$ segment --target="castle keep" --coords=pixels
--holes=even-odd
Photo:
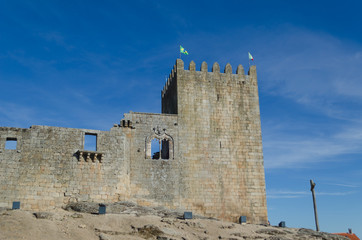
[[[70,202],[81,201],[90,201],[105,203],[127,200],[146,206],[164,206],[172,209],[179,208],[212,217],[235,221],[242,215],[246,216],[249,223],[267,223],[267,213],[257,78],[255,65],[251,67],[247,76],[241,64],[237,67],[236,74],[232,73],[232,67],[228,63],[221,74],[218,63],[213,63],[212,72],[208,72],[207,64],[203,61],[200,71],[196,71],[195,62],[191,62],[186,71],[183,60],[178,59],[162,92],[162,114],[132,112],[125,114],[120,123],[115,125],[108,131],[41,126],[32,126],[28,129],[7,127],[0,127],[0,207],[11,207],[13,201],[21,201],[21,209],[44,210],[62,206]],[[94,149],[87,149],[85,142],[94,138]]]

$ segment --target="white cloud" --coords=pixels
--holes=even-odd
[[[0,102],[0,127],[22,127],[26,125],[30,126],[32,121],[33,120],[37,119],[37,115],[35,110],[32,108],[13,103]]]
[[[65,38],[62,34],[58,32],[53,31],[51,32],[43,32],[38,34],[39,36],[49,42],[53,42],[57,45],[62,47],[69,51],[75,48],[71,45],[66,43]]]
[[[266,140],[263,142],[265,165],[266,169],[281,168],[302,168],[311,167],[321,162],[336,161],[345,161],[343,154],[362,154],[362,149],[361,145],[362,139],[362,126],[359,124],[355,124],[347,127],[341,127],[333,133],[329,133],[321,136],[317,136],[311,133],[307,134],[282,133],[279,126],[274,131],[272,126],[270,125],[266,127],[268,135]]]
[[[268,191],[267,192],[267,198],[270,199],[276,199],[295,198],[299,198],[308,197],[312,194],[311,193],[310,191],[301,191],[281,190],[270,190]],[[346,192],[316,192],[315,194],[318,196],[344,196],[353,194],[357,193],[354,191],[350,191]]]
[[[295,116],[294,120],[292,115],[287,119],[272,113],[261,113],[265,120],[263,124],[263,143],[266,169],[279,168],[306,168],[322,162],[335,161],[344,161],[344,154],[362,154],[362,110],[362,82],[362,46],[321,32],[314,32],[292,26],[284,26],[272,34],[266,34],[256,31],[250,35],[255,47],[254,57],[258,68],[258,77],[260,89],[260,96],[275,96],[302,106],[305,113],[310,113],[314,116],[305,117],[309,123],[304,123]],[[312,118],[320,117],[319,121]]]
[[[282,96],[289,100],[298,103],[335,119],[346,119],[345,113],[351,114],[354,120],[362,117],[362,113],[355,113],[347,106],[351,102],[362,108],[361,100],[362,96],[362,45],[321,32],[312,31],[289,25],[285,25],[271,30],[246,28],[216,34],[204,33],[203,32],[183,37],[192,40],[188,45],[190,49],[196,51],[187,58],[185,65],[186,67],[190,58],[196,61],[197,69],[204,59],[210,67],[217,60],[222,69],[229,61],[235,70],[237,65],[243,63],[246,73],[248,68],[247,59],[247,52],[251,51],[255,59],[254,63],[257,65],[259,83],[261,94]]]
[[[260,49],[259,69],[263,94],[274,94],[285,97],[289,99],[321,112],[333,118],[345,118],[345,113],[352,113],[348,106],[349,101],[361,106],[360,101],[362,97],[362,60],[361,56],[362,46],[357,44],[338,39],[330,35],[318,32],[313,32],[293,27],[286,27],[282,33],[268,37],[263,41],[257,42]],[[359,118],[362,114],[360,113],[353,118]]]
[[[355,184],[348,184],[334,183],[324,183],[326,184],[336,186],[350,188],[358,188],[361,187]]]

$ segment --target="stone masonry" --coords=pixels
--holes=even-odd
[[[13,201],[21,201],[21,209],[44,210],[59,207],[72,202],[89,201],[103,203],[109,203],[123,200],[132,201],[145,206],[163,206],[173,209],[183,209],[207,216],[219,218],[236,222],[239,216],[246,216],[249,223],[267,223],[267,213],[257,79],[255,66],[251,66],[247,76],[240,64],[236,70],[236,74],[232,74],[232,68],[229,63],[222,74],[218,63],[213,63],[212,72],[208,72],[207,64],[203,61],[200,71],[196,71],[195,63],[191,61],[189,68],[185,71],[183,61],[178,59],[162,92],[162,114],[128,112],[122,120],[108,131],[41,126],[32,126],[28,129],[7,127],[0,127],[0,207],[11,207]],[[89,135],[95,139],[95,149],[87,149],[85,142]]]

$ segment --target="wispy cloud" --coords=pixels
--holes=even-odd
[[[267,191],[267,198],[271,199],[286,198],[299,198],[307,196],[305,195],[310,195],[310,193],[305,191],[293,191],[275,190],[269,190],[271,191]]]
[[[360,145],[362,138],[362,134],[359,134],[362,128],[358,123],[350,126],[338,126],[339,129],[334,132],[325,134],[320,136],[314,134],[306,129],[306,132],[302,134],[298,134],[298,137],[295,136],[295,132],[290,133],[286,133],[281,130],[279,126],[273,129],[273,126],[269,125],[265,127],[266,131],[263,144],[265,160],[265,166],[267,169],[280,168],[302,168],[311,167],[321,162],[336,161],[345,161],[343,154],[362,154],[362,149]]]
[[[293,103],[304,107],[304,111],[320,116],[322,120],[314,122],[312,128],[296,118],[284,119],[276,114],[270,115],[264,115],[263,130],[263,138],[265,162],[266,169],[279,168],[298,168],[309,167],[321,162],[336,161],[344,161],[344,154],[362,154],[362,149],[360,145],[362,138],[362,111],[357,110],[362,108],[362,67],[362,46],[357,43],[349,42],[321,32],[314,32],[292,26],[283,26],[277,31],[267,34],[262,37],[260,32],[254,31],[249,40],[255,42],[255,60],[258,66],[258,74],[261,96],[277,96]]]
[[[9,103],[3,102],[0,101],[0,120],[1,118],[0,125],[1,127],[4,126],[18,127],[28,125],[26,126],[31,126],[31,121],[37,119],[37,117],[36,110],[35,110],[31,108],[13,103]]]
[[[362,116],[362,112],[357,113],[350,108],[346,108],[346,103],[353,103],[361,107],[362,89],[362,45],[321,32],[312,31],[289,25],[284,25],[272,30],[246,28],[236,31],[229,31],[215,35],[207,33],[199,33],[195,36],[189,36],[193,41],[189,43],[190,48],[196,48],[198,56],[192,56],[199,64],[206,58],[210,67],[214,61],[218,61],[221,66],[225,66],[227,62],[231,63],[235,70],[238,64],[243,63],[247,71],[247,52],[252,51],[257,66],[259,83],[262,94],[280,96],[336,119],[358,119]],[[203,42],[203,48],[197,49],[199,42]],[[241,38],[247,33],[248,38]]]
[[[351,184],[347,184],[333,183],[324,183],[326,184],[336,186],[350,188],[357,188],[361,187],[359,185]]]
[[[310,108],[325,114],[330,117],[343,119],[354,118],[358,118],[362,115],[361,111],[357,114],[345,105],[348,101],[361,106],[360,101],[362,97],[362,80],[361,82],[362,70],[360,67],[362,63],[361,53],[362,49],[361,45],[336,38],[330,35],[318,32],[313,32],[289,26],[285,28],[283,32],[268,39],[271,44],[260,43],[260,73],[263,80],[262,87],[264,94],[270,93],[279,95],[306,106]]]
[[[298,198],[308,197],[312,194],[311,193],[310,191],[297,191],[279,190],[271,190],[267,191],[267,198],[272,199],[279,199]],[[353,194],[357,193],[354,191],[350,191],[346,192],[316,192],[316,195],[321,196],[344,196]]]
[[[53,42],[57,45],[62,47],[69,51],[75,48],[73,45],[67,43],[64,36],[61,33],[53,31],[51,32],[44,32],[38,33],[39,36],[49,42]]]

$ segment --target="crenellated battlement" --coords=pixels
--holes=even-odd
[[[242,79],[245,83],[254,76],[256,76],[256,66],[251,66],[246,76],[243,66],[239,64],[234,74],[233,72],[231,64],[227,63],[224,69],[223,73],[221,73],[219,63],[216,62],[213,64],[210,73],[208,70],[208,65],[205,61],[201,64],[199,72],[196,69],[196,65],[194,61],[191,61],[189,64],[188,70],[185,70],[183,60],[177,59],[175,64],[169,75],[162,91],[162,98],[164,96],[172,84],[178,74],[205,74],[212,75],[212,74],[220,76],[224,75],[228,75],[232,76],[236,79]],[[208,79],[212,79],[212,76],[208,76]]]

